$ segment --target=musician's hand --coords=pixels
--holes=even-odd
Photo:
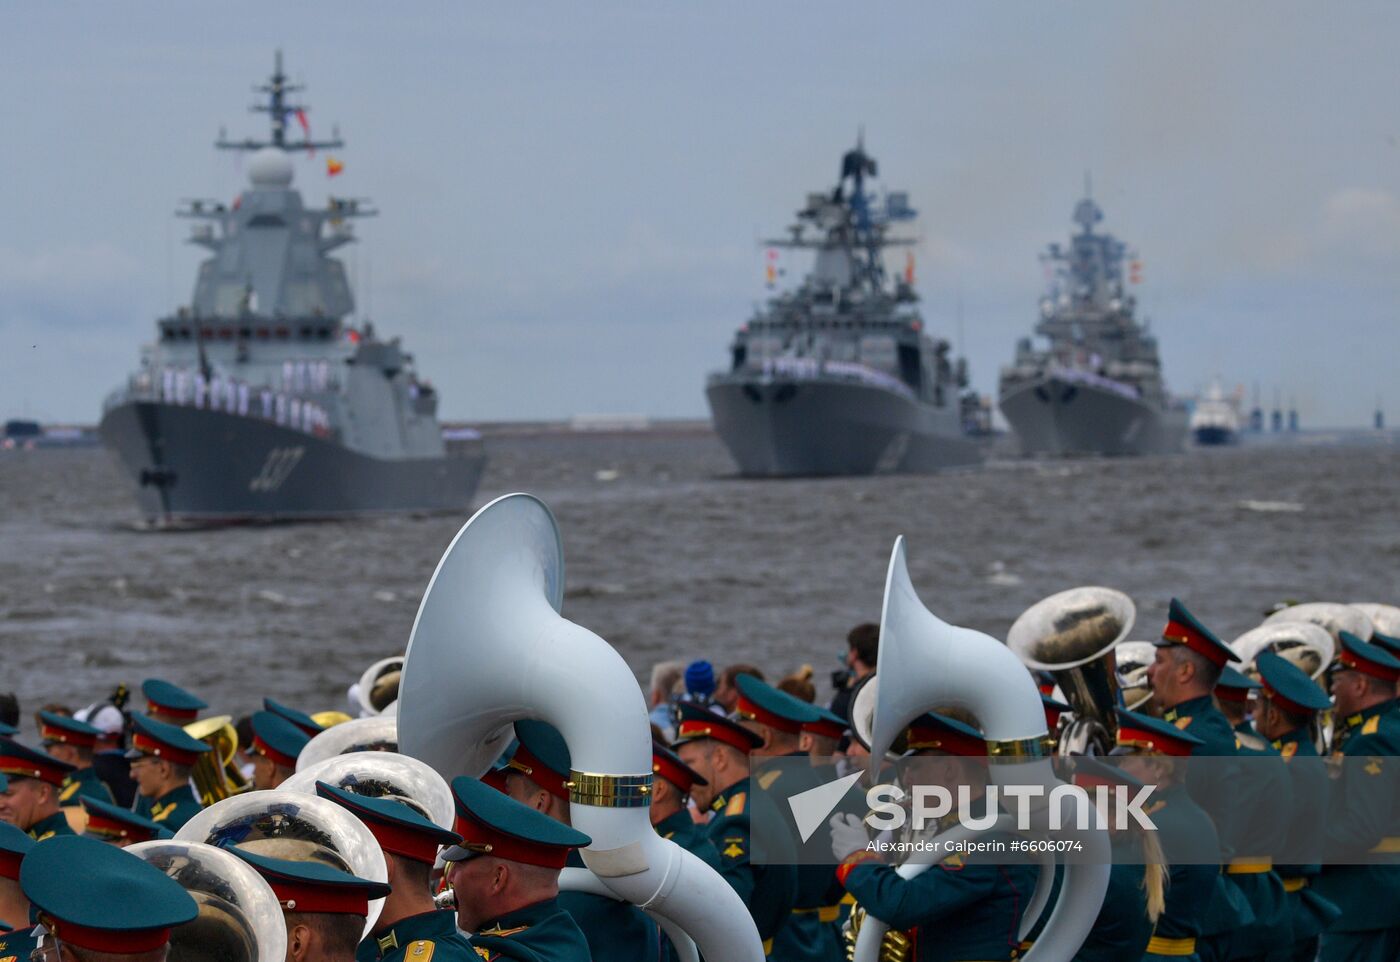
[[[865,850],[869,843],[868,832],[861,818],[853,814],[837,813],[828,821],[831,828],[831,842],[833,855],[839,861],[843,861],[853,853]]]

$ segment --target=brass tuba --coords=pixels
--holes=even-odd
[[[184,726],[184,731],[191,736],[211,746],[212,750],[200,754],[193,768],[191,776],[202,805],[206,807],[247,790],[251,786],[236,763],[236,752],[238,748],[238,737],[230,716],[224,715],[197,720]]]
[[[197,902],[199,913],[196,919],[172,929],[168,962],[283,962],[288,944],[282,908],[270,885],[249,865],[223,849],[197,842],[168,840],[152,840],[131,845],[125,850],[154,866],[178,883]]]
[[[1135,606],[1126,594],[1106,587],[1091,586],[1069,589],[1045,598],[1023,613],[1010,628],[1006,643],[1029,669],[1052,671],[1075,716],[1059,737],[1060,754],[1105,753],[1113,746],[1116,729],[1115,709],[1118,703],[1118,681],[1113,648],[1127,637],[1135,621]]]

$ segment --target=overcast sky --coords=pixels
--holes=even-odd
[[[345,173],[328,182],[322,157],[298,160],[297,182],[313,204],[334,192],[372,198],[383,213],[358,225],[363,242],[344,255],[363,311],[417,354],[421,373],[441,387],[444,417],[493,420],[610,412],[702,416],[704,374],[724,363],[729,336],[763,295],[761,237],[782,231],[808,191],[830,188],[861,124],[886,186],[907,189],[920,214],[917,283],[929,328],[955,339],[958,296],[974,385],[987,393],[1036,317],[1042,246],[1065,236],[1088,169],[1109,230],[1138,250],[1145,266],[1139,304],[1159,336],[1169,386],[1193,394],[1215,377],[1296,398],[1305,425],[1367,424],[1379,396],[1400,420],[1400,98],[1400,5],[1381,3],[725,3],[374,4],[370,3],[100,4],[5,3],[0,14],[0,415],[96,422],[104,395],[125,379],[158,316],[189,300],[199,253],[171,212],[181,197],[233,198],[245,181],[233,157],[211,149],[218,130],[264,136],[265,120],[246,112],[280,45],[290,74],[307,82],[313,134],[340,124]],[[806,266],[789,258],[789,281]]]

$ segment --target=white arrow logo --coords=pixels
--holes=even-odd
[[[816,830],[823,825],[854,782],[860,778],[862,772],[857,772],[789,797],[788,801],[803,843],[807,842]]]

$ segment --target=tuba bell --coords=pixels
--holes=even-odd
[[[1147,669],[1155,659],[1155,645],[1146,641],[1122,641],[1113,649],[1118,688],[1125,708],[1129,710],[1146,710],[1142,707],[1151,699],[1152,695],[1147,679]]]
[[[1369,618],[1372,624],[1374,633],[1383,634],[1390,637],[1400,637],[1400,607],[1377,603],[1351,603],[1347,606],[1358,609]]]
[[[1340,645],[1339,632],[1346,631],[1364,640],[1369,640],[1373,633],[1373,626],[1369,617],[1362,610],[1350,605],[1328,602],[1312,602],[1285,607],[1268,616],[1264,624],[1300,621],[1315,624],[1327,630],[1336,644]]]
[[[175,833],[175,841],[203,842],[218,847],[233,845],[262,856],[305,862],[319,862],[367,880],[387,882],[387,868],[383,853],[372,832],[357,818],[336,803],[318,796],[275,789],[247,793],[221,801],[199,812]],[[364,930],[366,936],[371,932],[383,906],[384,899],[371,900]]]
[[[1252,665],[1261,651],[1273,651],[1291,662],[1316,680],[1332,662],[1336,647],[1332,635],[1319,624],[1309,621],[1270,618],[1263,624],[1242,634],[1231,643],[1230,647],[1241,660],[1247,672],[1257,677]]]
[[[764,954],[753,919],[735,891],[701,860],[653,831],[648,815],[651,783],[651,738],[645,698],[625,661],[604,639],[559,615],[564,585],[564,561],[557,523],[543,503],[527,494],[501,496],[478,511],[458,533],[437,566],[420,605],[406,655],[397,712],[401,751],[427,762],[445,778],[484,774],[510,740],[513,721],[533,716],[552,723],[565,737],[575,768],[570,777],[570,815],[573,826],[591,837],[593,843],[579,854],[613,894],[679,924],[708,959],[760,962]]]
[[[183,730],[192,737],[211,745],[212,751],[200,753],[190,775],[202,805],[207,806],[247,790],[250,784],[236,764],[236,752],[238,748],[238,737],[230,716],[222,715],[198,720],[183,726]]]
[[[362,675],[356,686],[356,699],[360,708],[360,717],[370,717],[382,714],[397,700],[404,661],[404,656],[394,656],[374,662]]]
[[[1052,671],[1075,716],[1060,737],[1060,754],[1105,753],[1113,746],[1118,698],[1118,680],[1113,649],[1128,636],[1135,620],[1135,607],[1129,596],[1110,588],[1090,586],[1070,589],[1047,597],[1024,612],[1012,625],[1005,643],[1029,669]]]
[[[268,883],[246,863],[225,850],[195,841],[153,840],[130,845],[126,851],[155,866],[179,884],[197,902],[199,913],[196,919],[172,929],[167,962],[283,962],[287,949],[287,936],[281,904]]]
[[[296,771],[300,772],[324,760],[343,754],[368,751],[398,751],[397,721],[395,717],[381,715],[372,717],[351,720],[327,729],[313,736],[297,757]]]
[[[903,537],[895,541],[887,574],[877,663],[885,677],[875,714],[871,747],[871,776],[897,734],[932,706],[949,705],[969,712],[983,724],[991,779],[994,784],[1043,785],[1047,799],[1051,790],[1063,784],[1054,773],[1048,753],[1046,719],[1037,687],[1015,652],[984,633],[947,624],[923,606],[908,576]],[[1040,936],[1025,957],[1025,962],[1066,962],[1078,951],[1100,912],[1109,879],[1109,841],[1104,829],[1060,829],[1076,846],[1084,861],[1064,863],[1062,891]],[[1032,832],[1048,832],[1046,809],[1032,807]],[[907,864],[896,870],[907,877],[928,866]]]
[[[455,803],[450,786],[436,771],[421,760],[394,752],[370,751],[337,755],[300,770],[278,787],[283,790],[317,795],[316,782],[321,781],[356,795],[391,798],[407,805],[441,828],[452,830],[455,817]]]

